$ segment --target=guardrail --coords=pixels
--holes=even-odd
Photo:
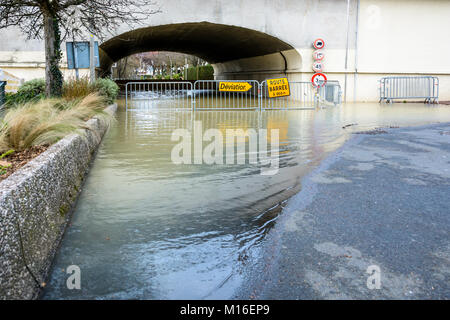
[[[401,100],[414,99],[424,99],[426,103],[437,103],[439,95],[439,78],[432,76],[390,76],[388,77],[384,77],[380,79],[380,103],[384,101],[391,103],[397,99]]]
[[[310,82],[289,82],[290,96],[270,98],[266,80],[260,83],[255,80],[198,80],[194,84],[187,82],[129,82],[125,84],[126,104],[127,109],[130,101],[144,101],[154,106],[188,110],[279,110],[312,109],[318,107],[341,105],[342,95],[341,88],[338,81],[329,81],[325,86],[318,89],[314,88]],[[228,89],[226,85],[235,87]]]
[[[319,89],[319,104],[323,106],[323,105],[328,106],[336,106],[341,104],[342,102],[342,92],[341,87],[338,81],[327,81],[327,82],[324,86]]]

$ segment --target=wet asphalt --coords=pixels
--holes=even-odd
[[[236,298],[252,299],[450,299],[450,123],[417,127],[388,129],[368,134],[356,134],[339,150],[324,161],[303,180],[301,192],[289,200],[288,205],[267,237],[261,259],[247,270],[247,281]]]

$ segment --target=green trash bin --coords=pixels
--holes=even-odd
[[[0,108],[5,102],[5,91],[6,83],[8,82],[4,81],[0,81]]]

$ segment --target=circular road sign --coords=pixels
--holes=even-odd
[[[323,70],[324,65],[323,64],[321,61],[314,61],[312,67],[313,71],[316,72],[322,72]]]
[[[319,38],[314,41],[313,45],[315,49],[323,49],[325,45],[325,44],[324,40]]]
[[[317,73],[315,74],[314,74],[311,80],[312,83],[314,87],[321,87],[325,85],[327,81],[327,78],[325,74],[321,73]]]
[[[313,56],[314,60],[320,61],[323,60],[325,55],[324,55],[323,51],[319,50],[315,50],[313,53]]]

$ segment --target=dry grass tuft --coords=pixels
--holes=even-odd
[[[32,146],[49,145],[54,143],[71,133],[73,133],[80,129],[86,129],[85,121],[95,116],[105,123],[109,124],[114,118],[104,111],[106,104],[105,98],[96,94],[90,94],[81,99],[77,99],[69,102],[63,99],[47,99],[36,102],[32,102],[21,105],[9,110],[0,124],[0,152],[11,149],[21,151]]]
[[[62,98],[69,101],[72,100],[87,96],[95,91],[95,88],[91,85],[88,77],[83,77],[77,80],[72,78],[65,82],[63,87],[63,91]]]

